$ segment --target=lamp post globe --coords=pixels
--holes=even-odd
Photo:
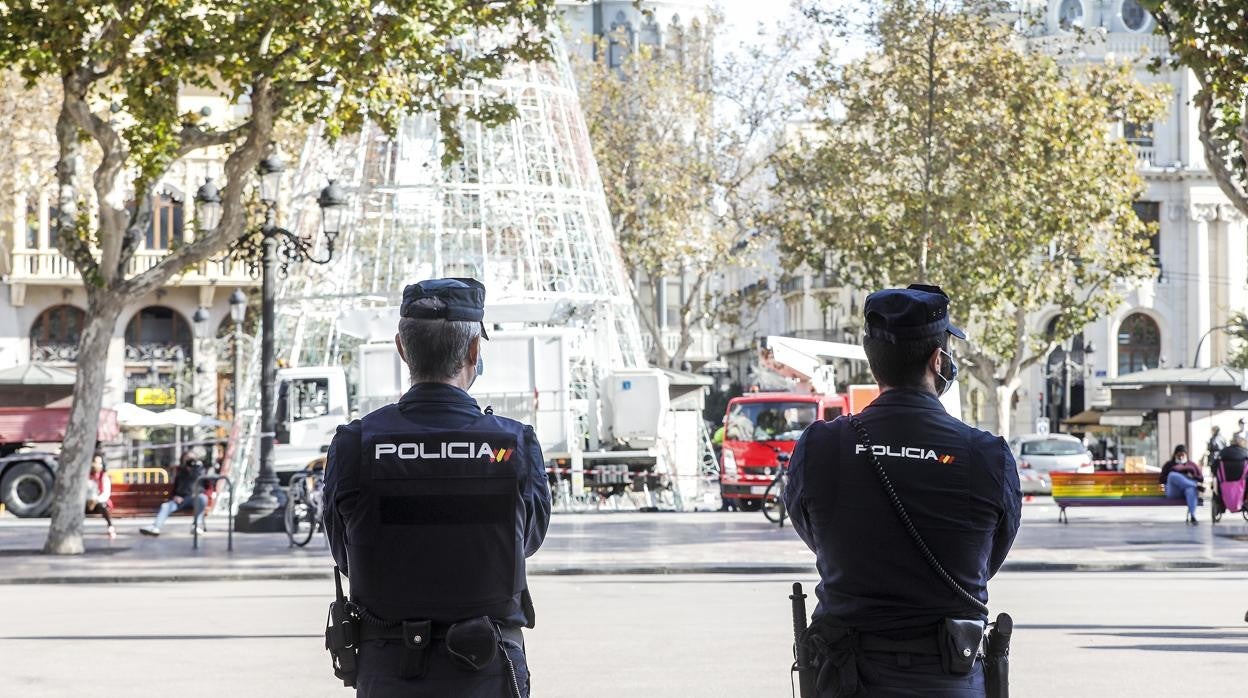
[[[214,230],[219,224],[222,214],[222,202],[219,190],[213,182],[212,178],[208,178],[198,189],[194,197],[196,207],[195,211],[197,226],[200,232],[208,232]]]
[[[241,289],[236,289],[229,298],[230,316],[233,324],[240,325],[244,322],[247,310],[247,298]]]
[[[261,200],[270,205],[276,204],[280,190],[282,177],[286,169],[284,161],[277,152],[273,152],[258,163],[257,170],[261,183]]]

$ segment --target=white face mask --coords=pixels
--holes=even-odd
[[[1188,461],[1187,460],[1186,456],[1180,456],[1175,459],[1176,464],[1184,464]]]

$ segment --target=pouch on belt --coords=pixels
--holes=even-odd
[[[405,621],[401,623],[402,631],[403,649],[400,661],[399,674],[401,678],[409,679],[422,677],[426,670],[428,649],[432,640],[432,621],[424,620],[420,621]]]
[[[938,641],[943,671],[957,675],[967,675],[973,670],[985,629],[984,623],[978,620],[947,618],[940,624],[938,632]]]
[[[446,646],[450,655],[464,667],[474,672],[482,670],[494,662],[497,656],[500,638],[498,629],[490,618],[484,616],[452,624],[446,634]]]

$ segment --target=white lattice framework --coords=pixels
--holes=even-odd
[[[574,397],[584,397],[589,384],[612,368],[645,365],[639,328],[568,61],[557,39],[554,59],[547,63],[510,65],[503,76],[452,95],[466,106],[476,105],[485,95],[502,96],[518,107],[518,118],[501,127],[487,129],[472,121],[460,124],[465,154],[449,167],[442,167],[443,141],[434,115],[406,117],[393,139],[371,125],[360,135],[329,145],[314,131],[305,145],[294,179],[292,230],[319,235],[320,216],[314,196],[327,179],[336,179],[350,194],[352,210],[335,261],[326,266],[295,266],[279,290],[279,356],[295,366],[345,362],[350,340],[340,334],[336,322],[346,309],[396,305],[406,283],[443,276],[472,276],[487,285],[487,303],[562,303],[558,326],[583,329],[574,334]]]

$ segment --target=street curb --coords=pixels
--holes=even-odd
[[[46,584],[87,584],[289,580],[328,580],[332,578],[332,567],[321,570],[295,569],[257,571],[239,570],[226,570],[218,572],[179,572],[140,574],[129,573],[78,575],[55,575],[0,578],[0,586]],[[642,565],[568,566],[534,567],[527,574],[536,577],[735,575],[817,575],[814,565],[796,564],[675,564],[646,566]],[[1001,570],[1005,572],[1105,573],[1136,572],[1154,573],[1202,571],[1233,572],[1248,572],[1248,562],[1225,563],[1189,560],[1166,562],[1065,563],[1031,561],[1007,562]]]

